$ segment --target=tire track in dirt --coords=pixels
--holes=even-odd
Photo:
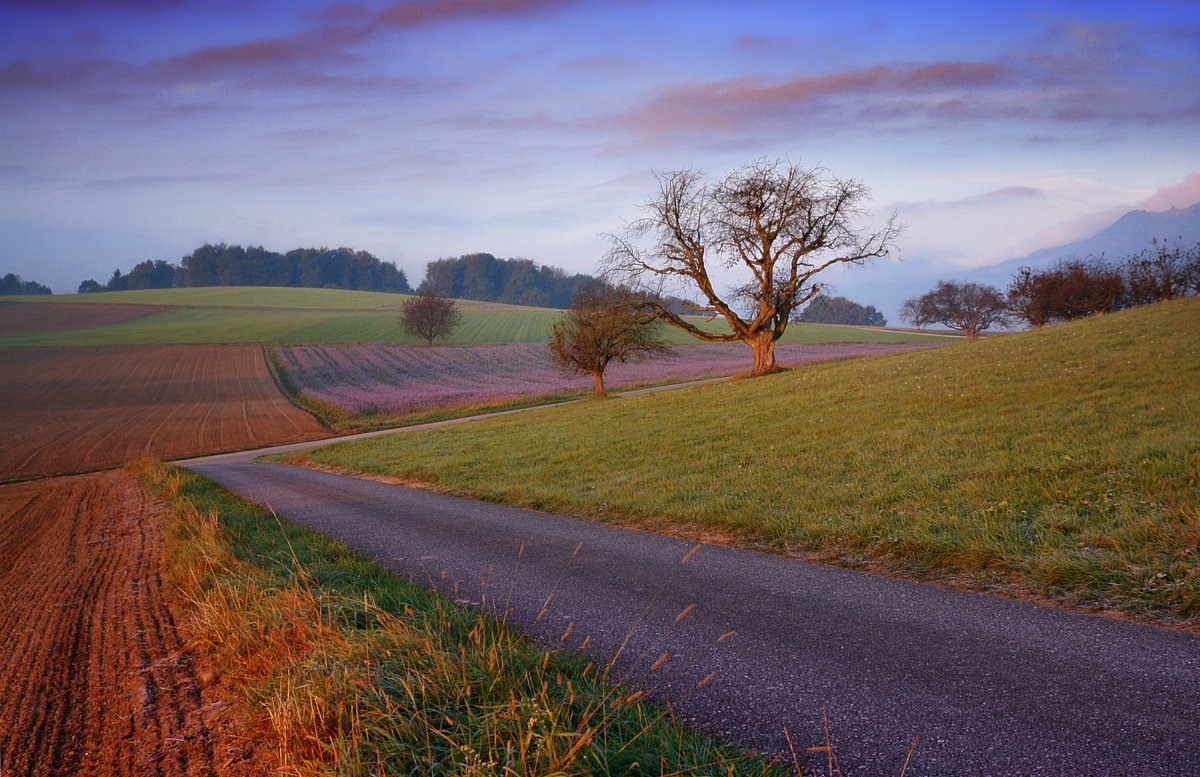
[[[216,686],[201,681],[195,657],[187,647],[161,574],[164,510],[138,487],[132,475],[119,471],[0,486],[0,656],[0,771],[3,775],[213,777],[266,772],[262,759],[234,730]]]

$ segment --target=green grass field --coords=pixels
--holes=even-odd
[[[268,287],[211,287],[199,288],[0,298],[0,301],[62,303],[171,305],[175,308],[120,323],[36,334],[0,336],[0,346],[37,345],[223,344],[248,343],[285,344],[327,344],[365,342],[419,343],[402,332],[396,311],[404,295],[325,289],[299,289]],[[464,345],[505,342],[520,343],[544,342],[560,311],[461,300],[464,324],[441,344]],[[944,336],[811,324],[792,324],[783,343],[906,342]],[[673,342],[695,342],[682,331],[667,329],[664,335]]]
[[[845,564],[1123,611],[1169,621],[1200,622],[1200,299],[1191,298],[1058,326],[926,351],[817,365],[766,377],[660,394],[555,407],[532,414],[329,446],[295,458],[315,465],[420,480],[453,493],[639,525],[656,531],[724,537],[726,541]]]

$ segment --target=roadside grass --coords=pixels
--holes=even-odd
[[[642,701],[642,694],[605,683],[606,669],[572,654],[542,650],[484,612],[470,611],[394,576],[344,546],[289,523],[187,471],[157,462],[143,461],[130,466],[146,486],[166,500],[172,515],[166,545],[169,581],[188,605],[188,638],[214,656],[223,679],[278,750],[286,774],[559,775],[785,775],[784,768],[708,740],[674,722],[668,711]]]
[[[724,541],[812,559],[1122,612],[1173,623],[1200,624],[1200,298],[1190,298],[1062,325],[931,350],[814,365],[771,376],[660,394],[576,404],[525,415],[331,445],[291,457],[298,463],[420,482],[451,493],[608,520],[686,536],[723,537]]]
[[[122,303],[168,305],[176,307],[132,320],[101,326],[0,337],[0,346],[40,345],[221,344],[322,344],[386,342],[418,344],[419,340],[404,334],[398,322],[398,307],[405,295],[325,289],[299,289],[272,287],[208,287],[4,298],[17,304],[32,302]],[[464,345],[505,342],[520,343],[546,342],[552,324],[563,311],[462,300],[464,324],[441,344]],[[945,335],[814,324],[792,324],[783,343],[904,342],[952,339]],[[695,342],[685,333],[668,327],[663,336],[672,342]],[[719,330],[719,322],[708,322],[705,326]]]

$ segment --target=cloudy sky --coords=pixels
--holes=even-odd
[[[0,0],[0,272],[15,272],[64,292],[143,259],[177,260],[205,241],[261,245],[279,252],[301,246],[350,246],[395,262],[416,282],[429,259],[481,251],[591,272],[607,247],[600,234],[619,230],[657,188],[651,171],[695,167],[717,176],[758,157],[787,158],[868,184],[879,218],[894,211],[907,226],[899,257],[838,275],[839,291],[890,308],[889,292],[922,292],[931,281],[1089,235],[1130,208],[1165,209],[1200,202],[1200,5],[1190,0],[1127,2],[832,3],[694,0],[418,0],[407,2],[289,0]]]

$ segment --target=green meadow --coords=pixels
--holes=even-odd
[[[644,396],[584,402],[506,418],[333,445],[291,457],[297,463],[421,481],[446,492],[634,525],[654,531],[704,537],[783,554],[1085,606],[1109,608],[1169,622],[1200,622],[1200,298],[1189,298],[1082,321],[925,351],[813,365],[779,374]]]
[[[272,287],[206,287],[198,288],[112,292],[90,294],[0,298],[12,302],[169,305],[173,308],[119,323],[35,334],[0,336],[0,346],[23,345],[237,344],[246,343],[285,344],[327,344],[369,342],[421,343],[403,333],[398,321],[398,309],[405,295],[326,289],[299,289]],[[451,336],[437,342],[452,345],[544,342],[560,311],[461,300],[464,324]],[[817,324],[792,324],[783,343],[900,342],[944,338],[946,336]],[[696,342],[680,330],[664,329],[665,337],[675,343]],[[721,324],[711,321],[707,326],[718,332]]]

